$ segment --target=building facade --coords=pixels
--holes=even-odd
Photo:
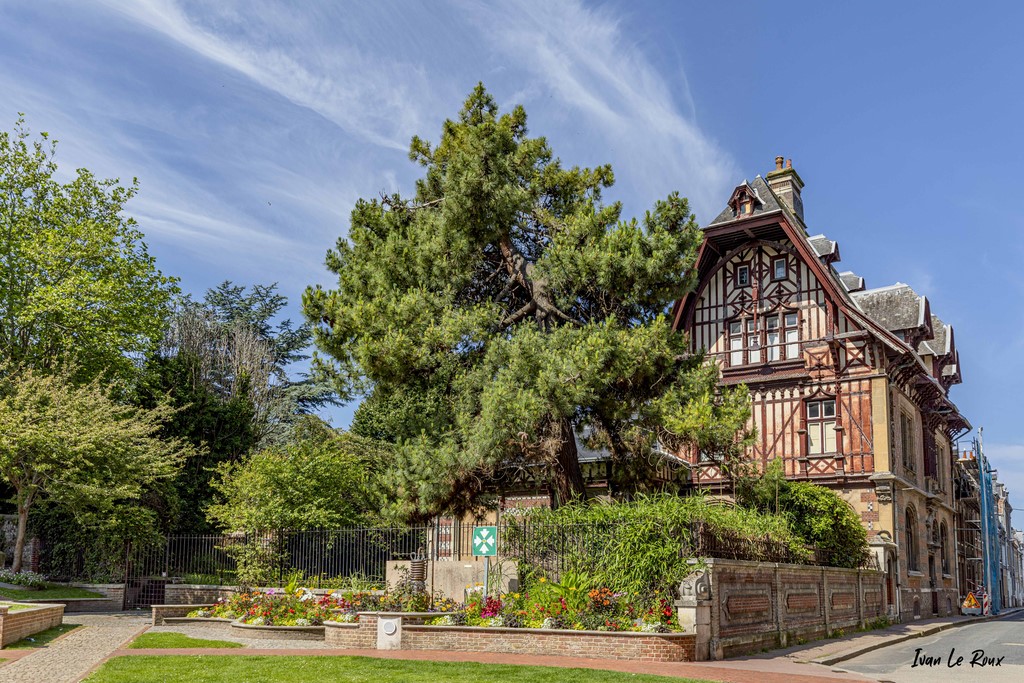
[[[752,396],[752,423],[758,439],[746,455],[761,466],[779,457],[789,478],[808,480],[835,489],[861,517],[880,566],[887,571],[887,599],[899,619],[955,613],[959,603],[955,551],[954,442],[970,426],[949,397],[949,389],[962,380],[952,327],[932,314],[929,301],[904,283],[870,290],[860,276],[837,270],[840,254],[838,242],[809,231],[803,220],[802,178],[779,157],[773,172],[736,186],[721,214],[706,227],[697,265],[698,286],[673,308],[675,328],[688,334],[694,351],[703,349],[720,365],[722,385],[746,384]],[[724,480],[716,454],[688,454],[695,485],[723,486]]]

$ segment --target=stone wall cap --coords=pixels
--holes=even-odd
[[[527,628],[461,626],[428,625],[407,625],[402,628],[409,631],[427,630],[448,630],[462,632],[507,633],[522,633],[546,635],[580,635],[614,637],[618,636],[633,637],[651,637],[677,639],[682,638],[694,638],[694,633],[674,632],[663,633],[628,631],[605,631],[562,629],[549,629]]]
[[[318,633],[322,632],[324,626],[298,626],[276,625],[265,625],[245,624],[233,621],[230,626],[233,628],[257,630],[274,631],[303,632]]]

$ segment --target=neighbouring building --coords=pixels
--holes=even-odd
[[[675,329],[689,333],[693,350],[704,349],[720,364],[722,385],[747,384],[752,396],[752,421],[758,436],[748,456],[761,465],[781,457],[788,478],[808,480],[833,488],[855,509],[866,527],[873,552],[887,575],[887,599],[899,619],[956,612],[959,601],[955,552],[956,518],[954,442],[971,426],[948,396],[951,387],[961,382],[960,364],[952,327],[932,313],[929,300],[902,283],[870,290],[861,276],[839,269],[839,242],[809,230],[804,221],[801,177],[779,157],[773,172],[735,187],[725,208],[705,229],[697,265],[698,286],[673,308]],[[724,486],[724,479],[714,453],[687,454],[695,485]]]

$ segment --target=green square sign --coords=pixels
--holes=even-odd
[[[473,528],[472,543],[472,550],[473,556],[483,556],[485,557],[496,556],[497,536],[497,530],[496,526],[479,526]]]

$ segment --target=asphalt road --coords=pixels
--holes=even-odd
[[[954,628],[926,637],[916,638],[871,652],[835,665],[830,668],[858,673],[882,681],[897,683],[917,683],[962,682],[978,683],[1001,682],[1024,683],[1024,610],[1008,617]]]

